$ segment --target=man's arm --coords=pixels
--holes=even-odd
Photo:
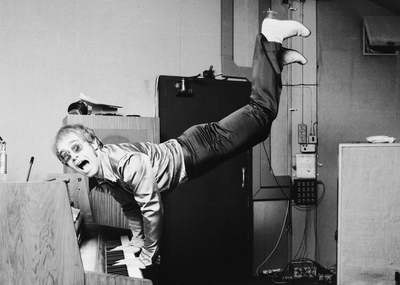
[[[136,201],[133,201],[132,197],[132,193],[123,190],[115,191],[112,186],[105,183],[106,187],[110,187],[109,192],[113,197],[120,205],[125,216],[127,218],[129,227],[132,233],[132,241],[134,241],[134,245],[141,248],[143,247],[144,234],[143,231],[143,221],[141,211]]]
[[[132,187],[134,198],[139,206],[141,211],[144,234],[144,244],[141,252],[139,258],[146,266],[152,264],[152,259],[157,253],[159,245],[159,241],[161,234],[161,226],[162,209],[161,200],[155,180],[155,176],[152,169],[150,160],[147,155],[140,153],[134,153],[122,161],[121,162],[118,170],[124,182],[129,184]]]

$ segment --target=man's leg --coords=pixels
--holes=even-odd
[[[277,74],[272,64],[279,64],[279,59],[281,51],[281,45],[277,43],[269,43],[263,35],[259,34],[256,40],[253,60],[252,89],[249,104],[232,113],[218,122],[214,122],[193,126],[184,132],[177,140],[183,145],[185,156],[185,166],[188,173],[189,177],[197,176],[211,168],[218,163],[236,154],[249,148],[268,137],[272,121],[276,117],[279,101],[281,87],[280,66]]]
[[[269,42],[266,37],[271,37],[271,32],[270,34],[263,32],[266,36],[260,33],[257,37],[255,46],[253,59],[252,88],[249,104],[232,113],[218,122],[215,122],[193,126],[184,132],[178,139],[183,147],[185,159],[185,166],[190,178],[197,176],[215,166],[219,163],[249,148],[266,139],[269,135],[272,122],[277,115],[281,90],[281,70],[287,56],[286,51],[282,49],[281,42]],[[298,28],[294,27],[287,21],[281,21],[287,24],[291,30],[287,30],[281,31],[272,29],[272,36],[275,34],[285,38],[299,34]],[[302,63],[302,58],[295,56],[296,61]],[[279,27],[274,21],[274,27]]]

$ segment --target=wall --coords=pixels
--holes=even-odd
[[[35,156],[35,161],[31,175],[32,180],[40,179],[50,172],[61,172],[62,168],[51,151],[54,136],[61,123],[69,104],[77,99],[81,92],[102,102],[122,105],[122,114],[139,114],[143,116],[155,116],[156,103],[154,90],[156,77],[160,74],[186,75],[190,76],[200,73],[212,64],[218,73],[220,66],[220,1],[210,0],[206,1],[182,0],[156,1],[90,0],[85,1],[71,0],[2,0],[0,6],[0,135],[8,142],[8,160],[9,180],[25,180],[27,173],[30,156]]]
[[[124,114],[139,114],[145,116],[154,116],[156,105],[154,90],[156,75],[161,74],[195,75],[213,64],[217,74],[220,69],[220,1],[171,0],[167,1],[78,0],[2,0],[0,6],[0,135],[8,141],[9,180],[23,180],[26,176],[30,156],[35,156],[35,163],[31,175],[32,179],[39,179],[50,172],[61,172],[61,166],[51,152],[53,138],[65,115],[68,104],[76,100],[80,91],[99,100],[122,105]],[[385,15],[391,12],[374,5],[369,1],[337,1],[317,1],[317,18],[318,60],[319,67],[318,75],[319,161],[324,165],[319,170],[321,179],[326,185],[326,194],[318,210],[319,261],[326,266],[336,263],[336,247],[334,237],[337,215],[337,149],[340,142],[362,141],[369,135],[382,134],[400,137],[399,112],[400,107],[399,84],[400,62],[396,57],[382,56],[363,56],[361,50],[361,15]]]
[[[325,197],[318,209],[318,229],[320,262],[328,266],[336,263],[336,246],[334,235],[337,225],[337,165],[338,143],[364,141],[366,137],[372,135],[385,135],[400,137],[400,126],[399,122],[400,112],[399,80],[400,60],[394,56],[362,56],[361,22],[364,15],[389,15],[391,12],[375,5],[370,1],[358,1],[338,0],[336,1],[317,1],[318,61],[319,66],[318,77],[319,158],[323,166],[319,168],[320,175],[319,179],[325,183],[326,189]]]

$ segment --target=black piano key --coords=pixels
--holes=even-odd
[[[110,246],[106,246],[105,249],[107,251],[113,250],[115,248],[121,245],[108,245]]]
[[[107,255],[111,256],[118,255],[123,255],[123,251],[121,250],[117,250],[113,251],[107,251]]]
[[[116,263],[119,259],[118,260],[107,262],[106,266],[107,265],[108,266],[112,266],[116,264]]]
[[[113,255],[111,256],[107,256],[107,260],[113,260],[124,259],[124,256],[122,255]]]
[[[120,260],[125,259],[124,253],[122,250],[110,251],[113,249],[118,246],[121,246],[122,244],[120,240],[114,240],[112,241],[106,241],[104,244],[105,253],[106,267],[105,269],[106,273],[111,274],[127,276],[129,276],[127,268],[127,266],[123,264],[124,265],[114,265],[115,263],[116,262]]]
[[[128,271],[126,265],[117,265],[115,266],[107,267],[107,273],[112,274],[128,276]]]
[[[123,266],[116,268],[111,268],[113,267],[109,268],[109,269],[108,273],[111,274],[123,275],[128,276],[128,270],[124,264]]]
[[[107,263],[114,263],[114,262],[119,260],[124,259],[124,255],[122,254],[120,255],[114,255],[108,256],[106,257]]]
[[[116,266],[112,266],[108,267],[108,271],[109,273],[114,272],[119,272],[125,270],[126,268],[127,270],[126,265],[114,265]]]
[[[121,245],[121,242],[119,241],[106,241],[105,244],[107,246],[116,246]]]
[[[113,260],[107,261],[106,265],[107,263],[107,266],[111,266],[115,264],[116,262],[120,260],[121,259],[117,259]]]
[[[104,245],[105,245],[105,247],[106,251],[107,251],[116,247],[122,245],[120,240],[116,240],[112,241],[106,241]]]

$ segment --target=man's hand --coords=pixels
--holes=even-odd
[[[134,256],[130,255],[130,256],[131,257],[120,260],[119,260],[113,264],[115,265],[126,265],[129,269],[129,267],[133,267],[143,269],[146,267],[140,259]]]
[[[144,243],[142,239],[136,239],[132,238],[130,241],[127,236],[121,236],[121,246],[118,246],[110,250],[111,251],[116,251],[121,250],[129,254],[135,255],[136,253],[140,252],[142,247],[143,247]]]
[[[142,248],[144,245],[144,240],[139,238],[137,238],[131,237],[133,238],[126,243],[130,245],[130,246],[139,247],[137,248]]]
[[[126,254],[128,254],[134,256],[135,256],[135,254],[141,251],[141,248],[131,245],[122,245],[113,248],[109,250],[110,252],[115,251],[122,251]]]

